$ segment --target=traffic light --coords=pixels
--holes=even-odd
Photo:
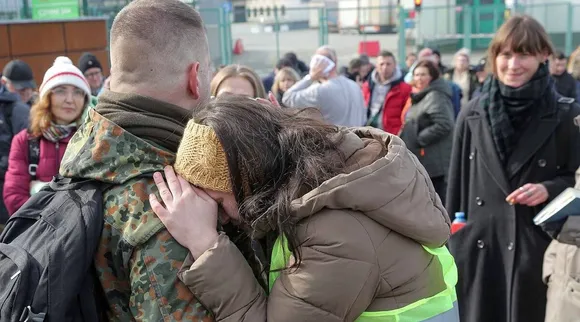
[[[421,10],[422,0],[414,0],[415,8],[416,11],[420,11]]]

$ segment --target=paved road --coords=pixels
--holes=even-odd
[[[234,40],[241,39],[245,50],[243,54],[238,56],[234,55],[233,58],[234,63],[247,65],[255,69],[260,75],[264,75],[270,72],[278,59],[276,47],[276,38],[274,33],[262,32],[255,33],[251,29],[257,29],[255,24],[232,24],[232,36]],[[369,35],[365,36],[356,34],[329,34],[329,45],[337,51],[338,61],[340,66],[347,65],[350,60],[357,56],[358,45],[361,40],[365,39],[371,41],[375,40],[379,41],[381,49],[389,50],[396,54],[397,52],[397,34],[375,35]],[[280,55],[290,51],[295,52],[301,60],[308,62],[315,49],[319,46],[319,39],[318,30],[297,30],[291,31],[280,32],[279,39]],[[448,64],[452,62],[452,54],[443,54],[443,61]],[[473,53],[474,62],[483,56],[483,52]],[[413,51],[413,47],[408,47],[407,52]]]

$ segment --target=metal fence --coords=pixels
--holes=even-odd
[[[442,52],[453,52],[463,47],[482,52],[486,49],[497,28],[504,22],[507,16],[516,13],[528,14],[539,20],[547,30],[556,48],[568,54],[580,43],[580,21],[574,21],[574,15],[578,6],[565,1],[551,2],[506,8],[505,4],[432,6],[423,7],[420,12],[398,6],[368,7],[345,7],[339,0],[335,6],[281,7],[249,8],[199,8],[206,24],[214,64],[240,63],[251,66],[261,74],[269,73],[278,59],[288,51],[295,52],[301,59],[308,59],[317,46],[328,44],[336,49],[340,63],[345,64],[353,57],[357,55],[362,44],[369,42],[378,42],[381,49],[387,49],[396,53],[400,60],[409,52],[424,46],[436,47]],[[115,16],[130,0],[78,0],[79,16],[107,16],[110,26]],[[34,0],[0,0],[0,19],[30,19]],[[233,43],[242,44],[244,51],[233,54]],[[196,7],[195,0],[189,4]]]
[[[212,60],[215,65],[229,64],[232,60],[232,51],[231,22],[224,8],[198,8],[197,1],[183,1],[188,4],[197,8],[204,20],[208,36]],[[107,27],[109,31],[115,17],[119,11],[132,0],[79,0],[76,2],[78,13],[74,14],[79,17],[107,17]],[[3,20],[25,20],[34,18],[33,14],[34,0],[0,0],[0,22]]]

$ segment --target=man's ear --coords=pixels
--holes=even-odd
[[[191,94],[193,98],[197,100],[198,99],[200,98],[199,77],[199,70],[200,64],[199,62],[195,62],[190,65],[188,71],[188,80],[187,84],[188,86],[188,90]]]

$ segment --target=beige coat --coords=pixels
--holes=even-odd
[[[556,240],[551,243],[546,252],[544,259],[543,275],[544,281],[548,284],[547,305],[545,322],[576,322],[580,320],[580,216],[575,216],[567,219],[561,229]],[[576,175],[576,188],[580,190],[580,168]]]
[[[302,218],[298,223],[297,232],[303,258],[301,266],[296,270],[283,271],[268,297],[260,287],[243,257],[225,235],[221,235],[218,242],[194,262],[187,260],[179,277],[208,309],[214,313],[216,321],[246,321],[250,322],[273,321],[353,321],[365,311],[380,311],[398,309],[423,298],[433,296],[445,289],[441,266],[420,244],[435,247],[445,244],[450,234],[449,218],[429,179],[429,175],[398,137],[371,128],[362,128],[349,132],[341,148],[347,158],[348,174],[340,175],[327,181],[292,204],[295,217]]]

